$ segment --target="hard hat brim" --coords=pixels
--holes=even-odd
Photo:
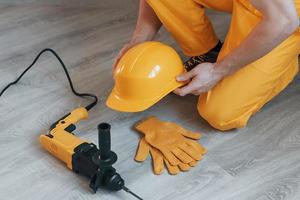
[[[116,91],[116,87],[114,87],[106,102],[106,105],[110,108],[117,111],[126,112],[138,112],[143,111],[147,109],[156,103],[168,94],[177,88],[182,86],[185,83],[175,82],[177,83],[171,85],[173,86],[168,88],[159,95],[158,95],[150,99],[138,100],[129,100],[127,99],[125,100],[118,96],[117,92]]]

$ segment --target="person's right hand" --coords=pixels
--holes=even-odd
[[[118,63],[124,54],[131,48],[136,45],[136,43],[132,43],[130,42],[126,44],[125,44],[121,50],[120,50],[118,54],[114,59],[114,61],[112,67],[113,65],[113,71],[115,70]]]

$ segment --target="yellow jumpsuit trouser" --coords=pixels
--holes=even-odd
[[[300,28],[287,39],[265,56],[243,68],[219,82],[213,89],[205,94],[200,96],[197,107],[200,115],[209,123],[214,127],[220,130],[226,130],[244,127],[247,123],[250,117],[288,85],[293,79],[298,71],[298,56],[300,52]],[[180,45],[184,53],[189,56],[193,56],[200,55],[207,52],[217,44],[218,39],[209,20],[205,14],[204,8],[207,7],[232,14],[231,22],[229,30],[218,58],[220,59],[229,53],[241,43],[253,29],[262,17],[261,13],[254,8],[248,0],[146,0],[153,9],[165,27]],[[298,14],[300,9],[300,0],[295,0],[295,4]]]

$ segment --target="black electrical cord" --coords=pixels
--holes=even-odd
[[[68,80],[70,87],[72,91],[76,96],[83,97],[90,97],[94,98],[94,101],[85,107],[88,111],[89,110],[95,106],[97,104],[98,100],[97,96],[93,94],[87,93],[80,93],[75,90],[71,79],[68,71],[63,61],[62,60],[54,50],[49,48],[46,48],[39,53],[34,60],[31,65],[28,66],[16,80],[10,83],[6,86],[4,88],[0,93],[0,98],[6,90],[11,86],[18,83],[18,82],[26,73],[26,72],[30,70],[38,60],[43,53],[47,52],[51,52],[58,60],[63,68],[64,71]]]

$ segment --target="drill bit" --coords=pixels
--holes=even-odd
[[[121,188],[126,192],[132,195],[138,199],[140,200],[144,200],[136,194],[134,193],[128,188],[124,186]]]

